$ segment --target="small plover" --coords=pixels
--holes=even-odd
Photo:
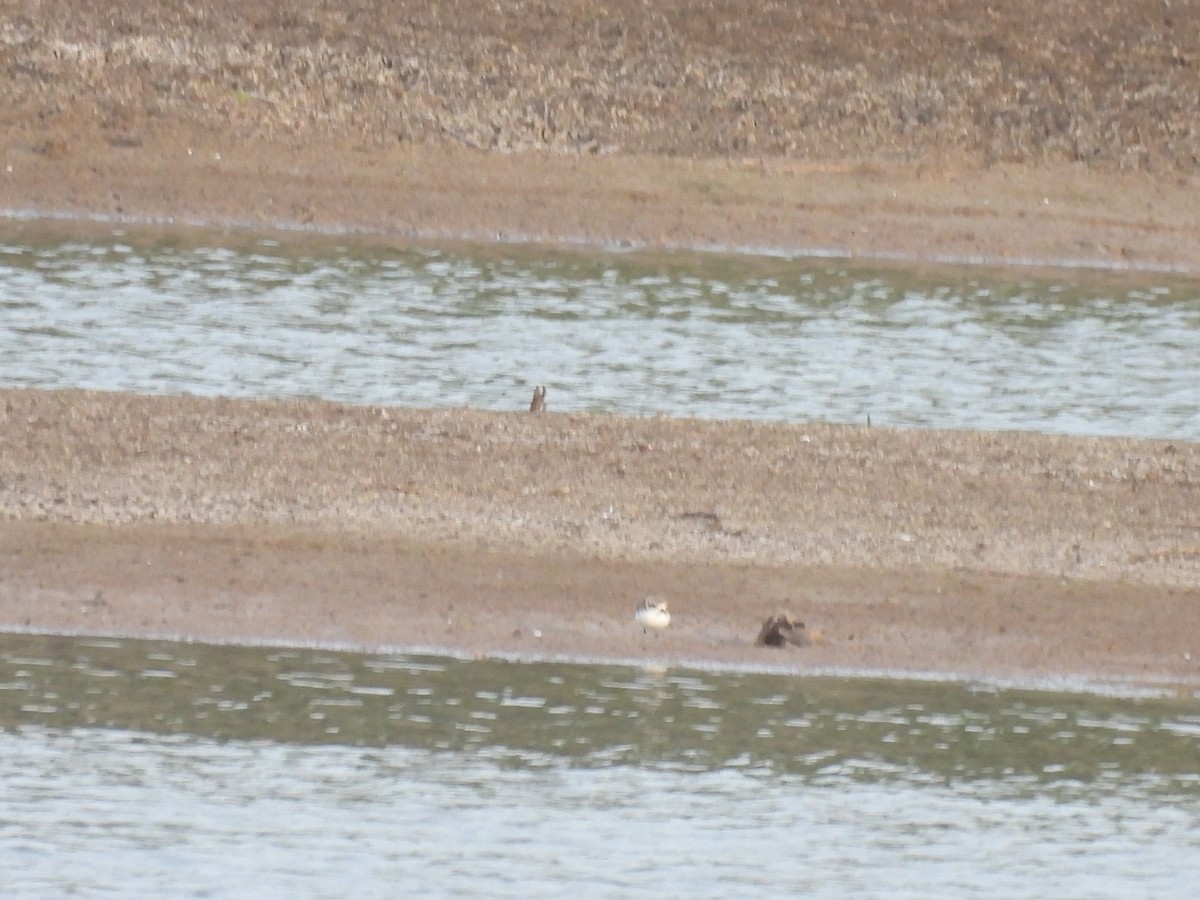
[[[671,618],[667,602],[653,596],[647,596],[637,607],[635,613],[635,620],[643,626],[644,634],[649,628],[659,632],[666,628],[670,623]]]

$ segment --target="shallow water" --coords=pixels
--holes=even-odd
[[[461,660],[411,655],[9,635],[0,638],[0,777],[6,793],[0,833],[0,868],[10,880],[8,896],[181,896],[242,894],[251,883],[256,896],[393,896],[411,893],[552,897],[569,890],[585,896],[738,896],[805,893],[820,896],[1188,896],[1200,872],[1200,714],[1195,699],[1135,698],[988,689],[970,685]]]
[[[0,245],[0,384],[20,386],[239,396],[317,397],[353,403],[524,409],[534,384],[548,384],[550,409],[790,421],[872,422],[892,425],[1200,439],[1200,283],[1156,275],[1099,282],[1096,275],[1038,279],[992,271],[872,269],[826,261],[755,260],[682,254],[660,257],[472,249],[384,250],[332,244],[290,247],[268,240],[230,247],[125,243],[120,236],[102,242],[11,240]]]

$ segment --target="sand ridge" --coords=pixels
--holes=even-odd
[[[155,221],[358,230],[395,241],[440,237],[808,251],[874,258],[1060,263],[1200,273],[1200,134],[1193,126],[1200,99],[1200,33],[1195,10],[1143,0],[1008,3],[985,13],[936,1],[857,0],[821,7],[782,4],[752,15],[733,2],[492,3],[481,0],[407,3],[402,11],[376,0],[255,6],[223,0],[178,9],[157,3],[45,0],[34,9],[6,0],[0,59],[9,77],[0,129],[0,209],[99,216],[118,223]]]
[[[1200,447],[1171,442],[573,415],[351,407],[336,404],[5,390],[0,451],[0,621],[9,626],[218,639],[328,641],[368,647],[421,646],[484,654],[671,660],[818,670],[944,672],[996,678],[1065,675],[1138,681],[1196,677],[1195,619],[1200,607],[1197,501]],[[762,620],[785,609],[829,637],[825,646],[779,650],[752,646]],[[670,600],[673,623],[661,638],[644,635],[633,619],[635,602],[648,593]]]

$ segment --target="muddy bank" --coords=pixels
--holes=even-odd
[[[222,0],[180,10],[153,3],[41,3],[35,8],[0,2],[0,62],[9,77],[0,131],[0,208],[142,220],[359,229],[399,241],[440,237],[794,250],[917,260],[958,259],[1200,270],[1200,38],[1195,13],[1143,0],[1042,5],[1022,2],[980,16],[974,8],[858,0],[817,11],[800,4],[750,15],[737,3],[494,4],[473,0],[393,6],[371,2],[250,7]]]
[[[1071,675],[1132,680],[1196,678],[1199,654],[1190,625],[1200,612],[1200,525],[1194,518],[1200,481],[1200,449],[1178,443],[567,415],[355,408],[326,404],[139,397],[72,392],[5,391],[0,490],[0,624],[11,627],[251,640],[329,641],[364,646],[426,646],[471,653],[699,661],[809,669],[842,668],[1020,677]],[[829,639],[821,646],[780,650],[751,646],[764,617],[786,608]],[[672,627],[659,639],[632,621],[635,602],[649,592],[672,603]]]

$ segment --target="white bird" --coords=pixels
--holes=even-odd
[[[666,628],[670,623],[671,618],[668,608],[668,603],[653,596],[647,596],[635,610],[635,620],[643,626],[644,633],[651,628],[658,632]]]

